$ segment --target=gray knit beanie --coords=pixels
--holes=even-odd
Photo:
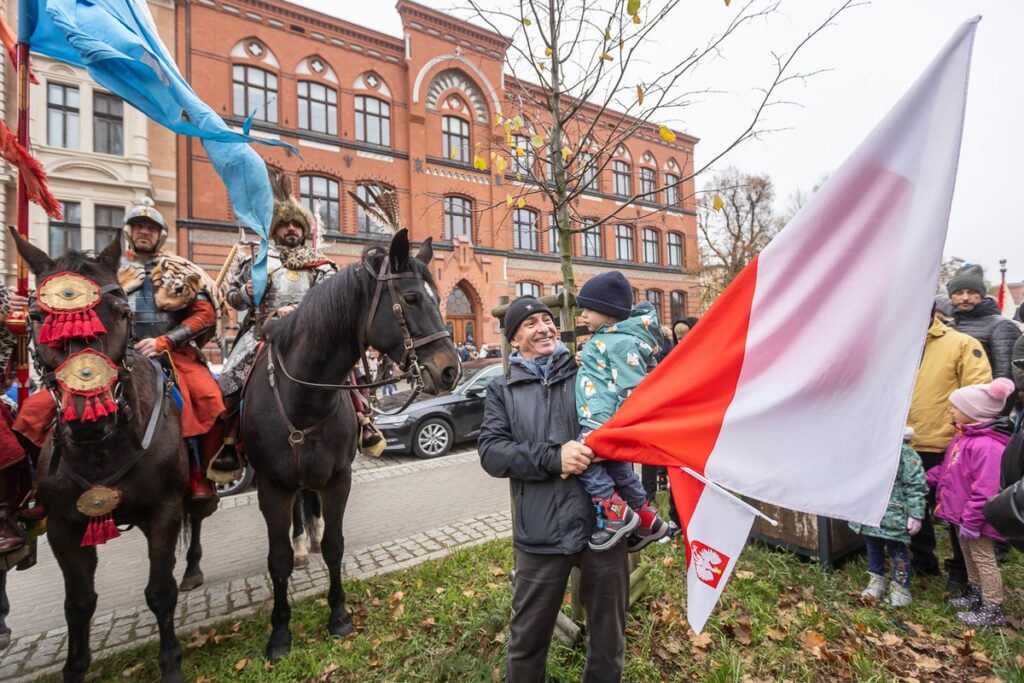
[[[955,292],[964,289],[972,290],[980,294],[984,297],[987,293],[987,288],[985,284],[983,270],[980,265],[972,264],[967,264],[956,271],[953,277],[949,282],[947,286],[947,292],[951,295]]]

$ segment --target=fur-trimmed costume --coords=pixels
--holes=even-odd
[[[218,380],[224,395],[231,394],[240,389],[252,365],[258,345],[257,335],[264,322],[283,306],[297,306],[312,287],[336,273],[337,266],[323,254],[304,245],[291,248],[271,246],[268,253],[267,264],[268,271],[267,286],[258,308],[248,314],[256,317],[254,321],[246,321],[230,355],[225,362]],[[253,302],[245,287],[251,281],[252,249],[240,249],[225,281],[224,297],[231,306],[240,311],[252,309]]]

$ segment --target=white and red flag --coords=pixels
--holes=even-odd
[[[874,525],[883,517],[897,469],[906,416],[929,318],[947,227],[959,155],[972,45],[979,17],[965,23],[889,113],[793,219],[723,293],[692,332],[634,392],[606,424],[588,436],[587,444],[605,458],[669,466],[675,501],[686,530],[688,561],[688,621],[700,632],[725,585],[749,531],[753,514],[711,486],[681,471],[683,466],[732,491],[789,509]]]

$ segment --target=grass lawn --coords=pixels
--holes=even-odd
[[[823,571],[814,563],[756,544],[748,545],[716,611],[701,637],[691,633],[685,622],[684,554],[676,542],[645,549],[644,561],[650,563],[650,589],[630,611],[625,681],[826,681],[845,679],[864,681],[1024,681],[1024,557],[1016,551],[1003,568],[1011,627],[973,631],[962,628],[944,602],[942,579],[914,581],[914,605],[899,611],[862,603],[858,596],[867,581],[864,556],[853,559],[836,571]],[[204,683],[216,681],[501,681],[511,599],[506,576],[512,565],[511,540],[502,540],[462,551],[446,559],[365,581],[349,581],[346,588],[357,631],[343,641],[326,636],[327,607],[323,597],[294,604],[292,653],[272,668],[261,656],[269,631],[269,612],[184,637],[184,670],[189,679]],[[94,663],[89,678],[94,681],[159,680],[155,644],[151,644]],[[584,648],[553,645],[549,659],[549,679],[557,681],[579,681],[584,663]]]

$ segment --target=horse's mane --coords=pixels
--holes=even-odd
[[[98,261],[94,252],[90,251],[83,251],[69,250],[55,260],[54,272],[73,272],[88,276],[92,279],[97,279],[91,276],[102,273],[110,277],[111,273]],[[116,278],[116,273],[112,273],[113,277]]]
[[[264,327],[264,334],[280,347],[289,347],[298,341],[301,336],[306,344],[335,344],[339,330],[350,330],[355,333],[359,324],[358,309],[353,303],[359,301],[369,302],[377,282],[366,269],[364,262],[378,270],[383,259],[388,258],[386,249],[379,246],[369,246],[364,250],[360,261],[345,267],[324,282],[312,288],[303,299],[301,304],[293,314],[271,322]],[[434,287],[429,268],[410,254],[407,267]]]

